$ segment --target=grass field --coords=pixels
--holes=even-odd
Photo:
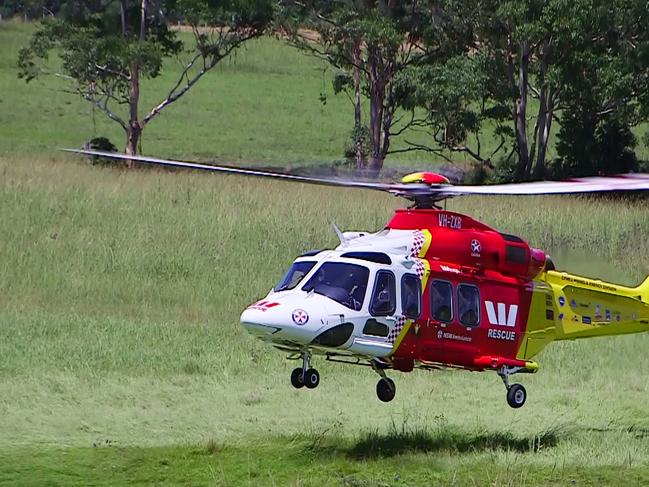
[[[380,229],[400,202],[388,196],[196,174],[90,167],[76,158],[53,154],[52,147],[79,144],[80,133],[92,132],[83,103],[62,108],[41,89],[11,79],[10,51],[25,28],[0,23],[0,329],[0,485],[120,485],[124,484],[397,486],[402,485],[646,485],[649,481],[649,336],[641,335],[563,343],[549,347],[539,358],[541,372],[521,378],[530,395],[524,408],[515,411],[506,406],[503,387],[496,375],[454,372],[395,374],[398,396],[391,404],[379,403],[374,394],[376,375],[367,369],[318,362],[323,381],[316,391],[294,390],[287,379],[293,364],[249,336],[238,324],[240,309],[266,293],[298,252],[335,245],[331,220],[344,229]],[[470,198],[448,202],[450,209],[468,212],[556,254],[559,266],[630,283],[649,274],[649,201],[584,198]],[[241,124],[232,129],[231,140],[217,150],[209,142],[211,116],[195,107],[228,102],[205,90],[177,108],[193,116],[166,128],[166,117],[145,141],[158,153],[266,161],[284,154],[290,160],[316,160],[337,155],[346,132],[337,125],[344,112],[328,111],[335,102],[328,102],[325,125],[310,129],[313,145],[281,135],[282,125],[299,112],[295,104],[268,96],[275,125],[263,126],[264,117],[245,115],[244,125],[255,124],[255,145],[245,140]],[[240,60],[222,73],[233,85],[266,83],[271,76]],[[278,91],[298,75],[293,92],[313,84],[312,61],[296,57],[292,73],[278,75]],[[277,51],[270,40],[246,52],[266,59]]]

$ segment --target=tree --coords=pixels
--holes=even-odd
[[[407,147],[398,151],[422,150],[433,153],[437,156],[451,161],[448,152],[465,154],[485,168],[494,169],[493,160],[498,153],[509,148],[513,133],[506,124],[507,114],[490,99],[491,86],[489,59],[477,48],[471,51],[445,60],[413,67],[401,73],[397,81],[402,108],[410,111],[411,120],[407,127],[416,129],[428,135],[428,141],[424,143],[417,143],[404,138]],[[493,130],[486,136],[496,143],[485,147],[482,142],[485,132],[483,123],[486,119],[494,122]]]
[[[612,114],[616,111],[614,126],[625,125],[629,104],[641,94],[638,88],[646,75],[646,66],[637,59],[646,40],[647,8],[638,0],[485,0],[481,14],[478,32],[482,50],[491,60],[493,84],[489,96],[499,107],[499,111],[506,110],[511,117],[518,159],[516,179],[542,178],[546,173],[547,153],[554,121],[563,113],[562,124],[578,123],[585,120],[584,113],[595,106],[599,106],[596,112]],[[535,115],[529,115],[529,99],[537,99],[538,107]],[[579,131],[566,128],[561,133],[565,135]],[[565,150],[573,146],[568,143],[563,146]]]
[[[595,3],[588,19],[600,26],[600,35],[587,52],[574,52],[563,66],[562,77],[567,80],[565,106],[560,116],[561,128],[558,134],[557,150],[559,157],[552,168],[555,173],[575,175],[586,175],[627,172],[638,170],[638,163],[634,150],[637,140],[630,129],[648,118],[649,108],[647,96],[649,84],[649,41],[646,27],[649,17],[645,3],[634,0],[619,0],[611,3]]]
[[[136,154],[143,129],[166,108],[185,94],[206,74],[243,43],[262,34],[272,17],[272,6],[269,0],[228,0],[224,1],[202,0],[75,0],[80,4],[65,17],[46,19],[19,54],[19,75],[28,82],[38,76],[51,73],[69,81],[68,92],[80,95],[122,127],[126,136],[126,153]],[[165,58],[182,55],[186,56],[181,73],[165,97],[140,117],[140,79],[159,77]],[[193,45],[189,48],[167,25],[166,18],[169,14],[181,17],[188,25],[193,37]],[[49,54],[55,52],[62,60],[60,73],[52,71],[46,62]]]
[[[406,93],[397,90],[397,80],[401,72],[434,59],[446,59],[464,49],[466,39],[471,37],[461,16],[455,14],[457,5],[453,1],[437,2],[414,0],[404,2],[363,0],[351,0],[341,2],[309,1],[288,1],[284,3],[282,29],[292,43],[308,52],[325,60],[339,71],[335,81],[336,91],[350,91],[354,107],[354,134],[363,134],[361,94],[369,100],[367,135],[369,150],[369,173],[378,174],[386,157],[390,152],[391,138],[402,133],[415,122],[396,115]],[[357,165],[360,169],[367,163],[357,142]],[[309,35],[303,28],[317,32],[316,36]]]

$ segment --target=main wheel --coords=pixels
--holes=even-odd
[[[520,384],[513,384],[509,389],[507,393],[507,401],[510,407],[515,408],[519,408],[523,406],[526,400],[526,391],[524,387]]]
[[[320,378],[318,371],[313,368],[309,368],[306,372],[304,376],[304,383],[308,389],[312,389],[316,388],[319,384]]]
[[[396,388],[395,384],[392,379],[385,377],[379,380],[376,387],[376,392],[379,399],[383,402],[389,402],[393,400],[395,396],[396,392]]]
[[[298,389],[303,387],[305,384],[303,370],[301,367],[294,369],[291,374],[291,383],[294,387]]]

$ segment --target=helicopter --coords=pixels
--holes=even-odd
[[[284,180],[304,183],[383,191],[410,200],[411,206],[396,211],[385,227],[377,232],[343,232],[334,225],[340,244],[334,249],[308,252],[298,256],[276,286],[263,298],[249,305],[241,314],[240,323],[248,332],[301,363],[291,373],[290,380],[293,388],[317,388],[321,376],[311,361],[318,356],[332,362],[368,366],[380,376],[375,389],[379,401],[388,402],[395,398],[396,386],[387,371],[437,370],[446,368],[495,372],[504,382],[508,406],[520,409],[525,403],[528,395],[523,385],[509,382],[512,375],[537,372],[540,365],[533,359],[551,342],[649,331],[649,277],[633,288],[556,270],[550,256],[517,236],[501,232],[469,216],[444,209],[438,204],[446,199],[466,195],[540,195],[649,190],[649,174],[638,174],[476,186],[451,184],[445,176],[430,172],[411,173],[397,183],[309,176],[224,165],[214,165],[90,150],[64,149],[70,152],[164,166]]]

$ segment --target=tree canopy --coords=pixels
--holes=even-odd
[[[636,170],[639,164],[633,149],[639,143],[632,129],[649,119],[649,10],[642,0],[341,0],[334,2],[321,0],[9,0],[3,7],[6,12],[50,12],[19,56],[20,75],[28,81],[48,73],[69,79],[68,91],[80,95],[125,129],[127,153],[136,153],[142,131],[159,113],[182,96],[224,58],[248,40],[272,30],[293,45],[334,67],[333,90],[350,96],[351,151],[357,168],[379,173],[387,156],[404,151],[426,151],[440,158],[469,160],[498,178],[522,180],[556,176],[581,175]],[[140,114],[140,79],[157,77],[169,57],[183,57],[185,68],[163,99]],[[182,21],[193,34],[189,44],[168,27],[172,21]],[[47,57],[55,52],[62,60],[60,73],[47,72]],[[548,160],[549,148],[554,147],[558,157]],[[397,148],[393,143],[395,136],[403,139]]]
[[[187,93],[204,75],[245,42],[262,34],[272,19],[272,3],[262,0],[228,0],[224,1],[204,0],[75,0],[78,5],[63,15],[46,18],[40,28],[34,33],[28,46],[19,52],[19,75],[28,82],[36,77],[51,74],[63,77],[69,81],[68,91],[82,96],[123,128],[126,136],[126,150],[130,155],[137,152],[141,134],[145,127],[168,106]],[[166,96],[152,107],[148,108],[144,116],[140,116],[140,79],[159,77],[165,57],[182,57],[184,68]],[[193,44],[187,45],[168,25],[169,18],[182,18],[192,32]],[[56,53],[61,59],[61,72],[51,72],[46,61],[50,53]]]

